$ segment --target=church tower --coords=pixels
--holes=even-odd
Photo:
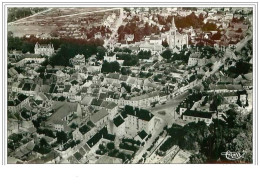
[[[169,33],[169,42],[168,40],[169,44],[169,48],[173,49],[176,45],[176,37],[177,29],[175,25],[175,21],[173,16],[172,23]]]

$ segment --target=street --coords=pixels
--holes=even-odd
[[[104,45],[102,45],[106,48],[109,43],[110,43],[113,38],[114,40],[114,38],[117,33],[118,28],[120,27],[123,21],[123,8],[120,8],[120,12],[119,17],[116,22],[115,28],[111,29],[112,31],[112,33],[109,39],[104,41]]]
[[[150,139],[149,138],[143,148],[140,148],[137,152],[132,162],[133,164],[138,163],[138,162],[142,157],[142,156],[152,144],[154,141],[159,135],[163,130],[163,129],[165,125],[165,124],[161,119],[161,121],[157,123],[160,123],[155,125],[155,129]]]

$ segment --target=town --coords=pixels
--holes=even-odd
[[[253,126],[252,121],[253,99],[253,16],[251,8],[187,8],[152,7],[110,8],[60,8],[55,7],[39,10],[23,18],[13,15],[8,25],[8,120],[7,124],[8,142],[8,163],[23,164],[39,164],[43,163],[60,164],[101,164],[112,163],[116,164],[173,163],[224,163],[228,161],[221,153],[229,150],[236,152],[245,151],[245,156],[237,163],[252,163],[252,148]]]

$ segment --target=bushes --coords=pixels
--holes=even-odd
[[[114,149],[108,152],[108,156],[112,157],[121,158],[123,161],[124,162],[127,160],[131,160],[132,156],[121,152],[118,151],[120,150]]]
[[[107,149],[112,150],[116,147],[115,146],[113,142],[109,142],[108,144],[107,142]]]
[[[122,141],[124,143],[128,143],[126,142],[133,144],[134,145],[135,144],[139,146],[140,146],[141,142],[139,141],[135,141],[137,140],[127,138],[123,138]]]
[[[130,150],[136,152],[138,149],[136,146],[127,144],[128,143],[120,143],[119,146],[121,149]]]
[[[151,51],[145,51],[141,50],[138,54],[138,58],[141,59],[149,59],[151,56]]]

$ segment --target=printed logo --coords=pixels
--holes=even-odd
[[[244,158],[245,152],[244,150],[242,153],[238,152],[225,151],[227,152],[222,152],[221,155],[226,157],[226,159],[231,160],[237,160],[243,158]]]

